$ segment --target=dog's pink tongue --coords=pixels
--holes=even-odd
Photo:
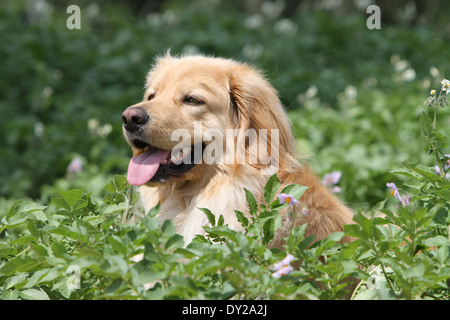
[[[153,177],[157,171],[160,165],[167,157],[170,151],[167,151],[159,149],[152,149],[150,148],[142,154],[131,159],[129,164],[128,171],[127,179],[130,185],[137,186],[143,185],[149,181]]]

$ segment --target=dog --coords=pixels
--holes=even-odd
[[[230,59],[200,55],[175,57],[168,53],[157,58],[147,75],[143,100],[127,108],[122,115],[124,137],[134,152],[128,168],[127,180],[131,185],[138,186],[140,202],[146,213],[159,203],[161,208],[158,216],[161,221],[170,219],[187,244],[198,234],[205,234],[203,226],[208,225],[207,216],[198,208],[207,208],[217,216],[223,215],[225,224],[235,230],[243,230],[234,210],[238,210],[250,216],[244,188],[253,193],[259,203],[264,203],[264,187],[272,173],[276,173],[281,183],[280,190],[291,183],[309,187],[299,200],[297,212],[306,207],[309,213],[294,220],[297,225],[307,223],[305,236],[315,235],[315,241],[326,238],[330,233],[343,230],[344,225],[353,223],[351,210],[343,204],[323,185],[317,175],[310,170],[302,157],[297,154],[290,122],[274,88],[256,67]],[[288,206],[280,211],[282,225],[275,233],[270,246],[281,248],[284,238],[288,236],[292,220],[289,216],[293,206]],[[344,237],[342,241],[352,241],[350,237]]]

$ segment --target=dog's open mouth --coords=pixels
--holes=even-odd
[[[166,182],[172,177],[180,176],[186,173],[194,167],[197,163],[195,155],[197,149],[193,144],[192,146],[178,149],[179,150],[165,150],[150,146],[140,155],[132,158],[129,163],[127,179],[130,185],[137,186],[143,185],[149,182]],[[203,147],[199,150],[202,152]]]

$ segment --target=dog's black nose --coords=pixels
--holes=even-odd
[[[150,117],[149,116],[145,111],[143,108],[137,107],[129,107],[123,112],[122,116],[122,120],[124,124],[124,128],[128,131],[130,132],[134,132],[136,131],[148,122]]]

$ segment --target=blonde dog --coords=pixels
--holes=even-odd
[[[297,225],[307,223],[306,236],[313,235],[319,240],[334,232],[343,230],[343,225],[352,223],[353,212],[341,203],[302,162],[296,151],[294,138],[291,132],[290,123],[275,90],[256,68],[229,59],[198,56],[173,57],[168,54],[158,58],[146,77],[144,100],[126,109],[122,115],[124,136],[133,149],[133,156],[128,167],[128,182],[139,187],[140,201],[146,212],[160,202],[161,208],[159,215],[160,220],[172,219],[178,233],[184,236],[187,245],[196,234],[204,234],[203,226],[208,225],[207,217],[199,208],[209,208],[216,216],[223,215],[225,222],[231,229],[242,230],[241,224],[236,220],[235,208],[249,215],[244,188],[252,192],[260,203],[264,203],[263,188],[271,174],[276,172],[281,184],[280,189],[289,184],[299,184],[309,187],[296,206],[308,208],[309,213],[296,220]],[[283,224],[276,232],[271,246],[280,247],[289,230],[288,207],[281,212]],[[346,237],[343,241],[352,240]]]

